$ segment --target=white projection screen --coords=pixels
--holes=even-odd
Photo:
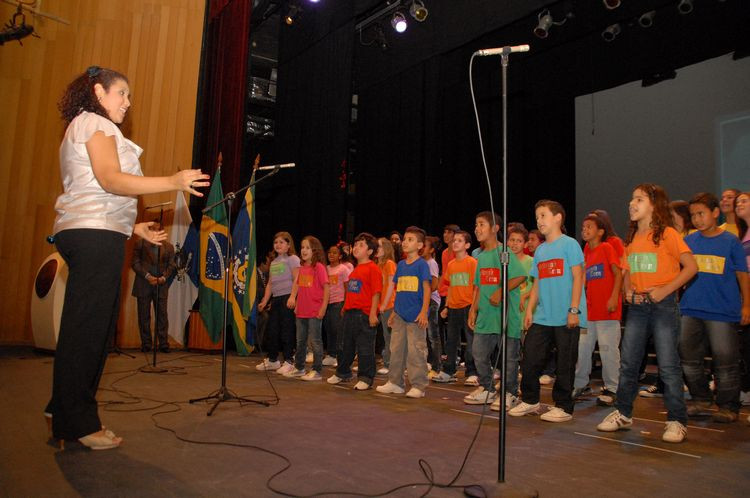
[[[639,81],[576,98],[575,102],[576,122],[576,226],[578,231],[582,217],[594,209],[606,209],[611,215],[617,232],[622,236],[627,225],[627,207],[634,185],[646,182],[661,184],[667,191],[671,200],[688,199],[698,191],[711,191],[718,194],[728,186],[750,191],[750,58],[734,60],[730,54],[677,70],[677,78],[644,88]]]

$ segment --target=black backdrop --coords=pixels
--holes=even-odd
[[[493,5],[509,5],[508,17],[492,19],[503,27],[488,31],[491,23],[463,22],[472,2],[442,2],[440,10],[432,9],[428,21],[397,38],[386,29],[390,50],[383,52],[375,45],[363,46],[353,26],[376,1],[318,3],[319,11],[307,12],[293,28],[281,27],[275,157],[264,158],[264,163],[295,161],[298,168],[284,171],[258,188],[258,232],[260,252],[270,247],[273,232],[287,229],[297,238],[312,233],[326,244],[336,241],[348,210],[352,213],[354,233],[365,229],[379,235],[414,223],[438,235],[446,222],[472,229],[474,213],[490,207],[469,93],[468,66],[471,53],[481,47],[531,43],[532,52],[513,56],[510,65],[509,157],[509,218],[533,226],[533,204],[542,197],[562,202],[571,216],[575,211],[574,97],[734,51],[749,48],[750,2],[739,0],[695,0],[695,13],[683,17],[676,13],[674,0],[647,0],[625,3],[616,11],[606,11],[600,2],[546,2],[557,20],[572,8],[574,15],[564,26],[555,26],[545,41],[531,35],[540,2],[476,2],[487,17]],[[499,193],[501,147],[499,58],[484,58],[475,62],[474,80],[497,211],[502,203]],[[601,29],[614,22],[621,22],[624,31],[612,44],[601,41]],[[657,24],[647,31],[636,25],[638,15],[653,8],[657,13]],[[341,184],[342,163],[346,160],[347,179],[357,187],[348,198]],[[351,94],[358,95],[358,120],[350,123]],[[454,23],[439,22],[443,33],[427,26],[450,14],[453,5]],[[569,218],[569,231],[578,224]]]

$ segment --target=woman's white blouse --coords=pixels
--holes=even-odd
[[[102,131],[106,136],[115,136],[121,171],[133,175],[142,176],[139,158],[144,149],[124,137],[120,130],[112,121],[97,114],[84,111],[73,119],[66,130],[60,149],[60,159],[61,173],[64,191],[58,198],[55,207],[57,214],[53,234],[68,229],[86,228],[111,230],[123,233],[129,237],[132,233],[137,214],[137,196],[118,195],[105,191],[95,177],[85,143],[98,131]]]

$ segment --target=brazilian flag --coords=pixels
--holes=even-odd
[[[214,343],[220,342],[222,335],[224,300],[224,287],[225,255],[229,233],[226,210],[224,203],[220,203],[203,215],[200,228],[200,284],[199,288],[200,312],[209,336]],[[206,205],[214,204],[224,198],[221,183],[221,173],[220,168],[215,173]]]
[[[230,296],[232,312],[232,323],[238,355],[249,355],[253,350],[253,333],[255,325],[257,277],[256,261],[254,197],[255,190],[252,186],[246,193],[232,235],[233,252],[232,257],[232,290]],[[250,181],[254,181],[254,172]]]

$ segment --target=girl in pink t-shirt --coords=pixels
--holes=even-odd
[[[290,296],[290,303],[294,305],[296,320],[296,341],[295,366],[294,370],[284,375],[290,377],[298,377],[306,381],[312,381],[321,380],[321,375],[323,355],[323,347],[321,333],[321,324],[327,308],[329,297],[329,285],[328,276],[324,265],[325,255],[321,242],[315,236],[307,236],[302,239],[300,253],[301,265]],[[304,369],[308,342],[308,338],[312,345],[313,353],[313,369],[306,373]]]
[[[342,313],[345,297],[345,285],[352,271],[349,265],[343,263],[344,254],[339,245],[332,245],[329,249],[327,255],[329,264],[326,269],[328,274],[330,292],[327,310],[324,319],[324,329],[326,337],[326,349],[327,353],[323,361],[324,366],[337,366],[337,356],[341,352],[343,324]]]

